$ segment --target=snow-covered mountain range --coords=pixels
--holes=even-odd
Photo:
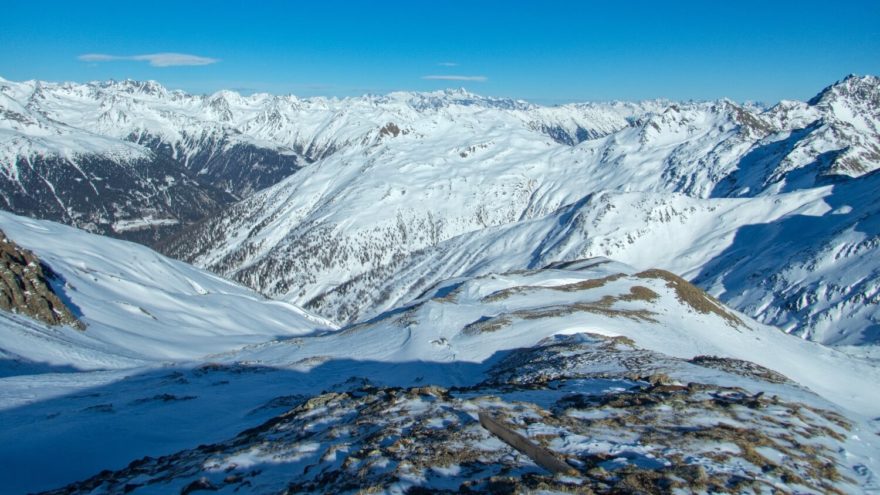
[[[222,211],[163,247],[166,252],[235,279],[266,294],[288,300],[342,322],[365,318],[417,294],[433,281],[463,274],[476,275],[492,269],[534,268],[550,262],[604,255],[641,267],[660,266],[684,275],[759,320],[828,344],[877,343],[878,283],[876,209],[873,189],[880,160],[880,81],[873,77],[851,77],[828,88],[808,103],[786,101],[767,109],[728,102],[575,105],[545,109],[455,94],[381,99],[378,108],[397,109],[372,119],[373,132],[288,178]],[[559,124],[550,132],[533,114]],[[557,115],[571,113],[568,128]]]
[[[13,82],[0,79],[0,190],[5,208],[16,213],[63,221],[92,231],[152,243],[240,198],[282,180],[309,163],[330,155],[339,149],[373,144],[382,138],[404,132],[394,124],[445,114],[446,123],[454,122],[460,110],[511,116],[530,128],[570,144],[612,132],[627,125],[626,117],[644,112],[640,105],[616,104],[613,111],[590,105],[577,105],[562,109],[537,107],[520,101],[484,98],[460,90],[427,94],[405,93],[338,100],[257,94],[245,97],[228,90],[205,96],[169,90],[155,82],[117,81],[82,84],[35,81]]]
[[[849,76],[806,102],[783,101],[771,108],[729,101],[596,103],[544,107],[517,100],[481,97],[461,90],[334,99],[219,92],[205,97],[168,90],[154,82],[53,83],[0,81],[0,177],[2,252],[0,340],[0,485],[13,492],[60,489],[53,493],[372,491],[386,492],[520,490],[622,492],[787,490],[808,493],[877,491],[880,348],[880,202],[880,78]],[[535,457],[484,427],[487,414],[561,464],[569,477],[549,476]]]
[[[785,101],[768,108],[730,102],[681,102],[599,103],[543,107],[522,101],[481,97],[462,90],[335,99],[219,92],[206,97],[171,91],[154,82],[49,83],[0,81],[2,174],[0,193],[11,211],[161,246],[162,251],[237,280],[269,296],[293,302],[343,323],[365,318],[417,294],[432,281],[493,268],[512,269],[592,256],[609,256],[641,267],[659,266],[683,275],[760,321],[826,344],[853,345],[878,342],[878,275],[873,171],[880,166],[880,83],[876,77],[851,76],[829,87],[808,102]],[[496,232],[520,241],[499,252],[486,250]],[[416,280],[404,281],[413,270],[423,272]]]

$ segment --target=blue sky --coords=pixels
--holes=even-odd
[[[880,74],[880,1],[640,1],[420,1],[184,1],[103,1],[5,0],[0,21],[0,76],[13,80],[38,79],[51,80],[154,79],[170,87],[200,93],[226,88],[303,95],[344,96],[400,90],[429,90],[461,86],[480,94],[521,98],[544,103],[593,100],[658,98],[755,100],[771,103],[783,98],[805,99],[847,74]]]

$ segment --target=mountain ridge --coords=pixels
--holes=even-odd
[[[657,195],[683,194],[690,207],[706,212],[725,210],[732,198],[756,204],[737,226],[722,218],[700,227],[716,244],[688,254],[701,259],[689,264],[673,259],[677,248],[646,257],[643,264],[690,274],[714,294],[766,322],[827,343],[873,343],[875,276],[860,282],[855,272],[829,286],[823,275],[788,278],[782,272],[807,270],[839,242],[856,247],[837,251],[852,260],[870,260],[873,225],[836,213],[874,211],[869,195],[858,193],[856,203],[822,189],[864,191],[866,187],[842,185],[852,181],[869,183],[880,164],[880,84],[875,76],[850,76],[827,87],[808,102],[783,101],[769,108],[727,101],[691,102],[587,103],[545,107],[518,100],[484,97],[460,90],[419,93],[404,92],[339,99],[217,92],[204,96],[169,90],[154,82],[50,83],[0,83],[0,102],[5,110],[0,142],[7,149],[44,139],[90,143],[98,148],[113,142],[135,166],[98,154],[82,165],[69,157],[54,162],[5,168],[6,208],[160,246],[163,251],[236,280],[267,295],[306,306],[336,320],[349,321],[370,314],[373,295],[385,295],[398,270],[442,243],[488,229],[541,219],[565,222],[564,208],[608,193],[644,195],[645,212],[634,198],[604,202],[603,208],[627,207],[646,224],[606,225],[604,249],[582,231],[580,247],[567,250],[569,256],[616,255],[639,264],[638,252],[624,249],[673,217],[687,223],[676,206],[659,206]],[[784,254],[769,270],[780,284],[795,284],[790,296],[766,298],[788,286],[769,286],[759,290],[743,283],[731,290],[704,269],[741,230],[786,221],[770,207],[775,200],[793,204],[779,209],[793,215],[802,205],[811,217],[821,218],[820,238]],[[819,301],[829,295],[829,307],[805,311],[805,301]],[[34,198],[22,184],[34,184],[44,192]],[[66,171],[58,180],[46,180],[47,172]],[[865,226],[854,235],[842,233],[848,226]],[[668,234],[697,241],[685,232],[670,230]],[[844,307],[860,315],[841,320]],[[798,266],[797,252],[813,261]],[[356,291],[372,296],[353,299]],[[517,250],[536,248],[520,243]]]
[[[541,219],[566,224],[563,208],[606,194],[631,194],[622,204],[606,200],[601,208],[622,208],[643,222],[603,223],[608,230],[589,236],[585,226],[572,226],[583,244],[569,248],[568,257],[621,256],[644,267],[661,266],[696,278],[714,293],[765,322],[826,343],[873,343],[873,297],[878,285],[874,274],[866,282],[856,271],[834,284],[843,296],[822,309],[808,309],[793,296],[767,297],[792,285],[814,303],[827,296],[830,287],[819,277],[791,279],[781,273],[798,265],[797,256],[806,256],[813,264],[837,243],[870,245],[877,232],[866,223],[851,223],[866,226],[865,239],[843,240],[848,220],[844,210],[873,216],[874,206],[868,193],[880,162],[872,157],[880,139],[871,126],[880,116],[873,106],[859,104],[865,95],[880,92],[877,77],[848,77],[824,92],[814,103],[786,102],[767,108],[741,106],[729,101],[670,104],[661,111],[650,111],[611,134],[569,146],[533,133],[511,121],[491,120],[491,127],[477,131],[483,121],[458,119],[456,127],[413,126],[410,133],[386,138],[377,145],[345,148],[206,221],[163,249],[271,295],[293,301],[340,321],[356,321],[374,300],[390,297],[398,272],[420,255],[460,236],[479,236],[480,231]],[[739,230],[784,223],[801,208],[818,222],[821,237],[785,253],[770,270],[778,284],[756,291],[740,282],[731,291],[700,269],[725,251]],[[709,239],[703,252],[688,245],[699,240],[686,231],[667,229],[668,235],[688,240],[652,253],[627,250],[648,232],[673,220],[688,224],[683,211],[662,203],[684,203],[703,212],[700,229]],[[538,239],[524,239],[510,248],[528,253]],[[865,247],[845,255],[873,265]],[[473,259],[453,268],[488,266],[493,260]],[[695,262],[681,264],[674,253],[689,251]],[[840,320],[845,306],[861,316]],[[481,246],[469,244],[467,257],[476,258]],[[832,191],[854,191],[853,201],[841,194],[828,195]],[[729,211],[725,218],[713,218],[712,211]],[[590,237],[606,237],[604,249]],[[459,272],[440,271],[439,279]],[[543,263],[568,260],[543,258]],[[775,238],[784,245],[794,240]]]
[[[255,191],[274,184],[312,162],[353,144],[376,141],[386,125],[422,112],[441,114],[451,107],[516,112],[534,128],[564,142],[572,143],[607,133],[627,124],[622,117],[605,117],[588,107],[568,111],[536,106],[521,101],[482,97],[461,91],[425,93],[401,93],[345,99],[309,98],[260,94],[245,96],[226,90],[207,95],[191,95],[181,91],[170,91],[155,81],[110,81],[83,83],[14,82],[3,79],[0,83],[0,161],[5,182],[0,187],[7,210],[42,218],[58,220],[96,232],[153,243]],[[104,180],[124,184],[127,196],[108,200],[99,196],[106,191]],[[158,211],[137,201],[144,196],[169,203]],[[181,191],[166,187],[167,177],[189,185]],[[137,229],[118,228],[117,224],[138,225]],[[56,207],[40,206],[50,198]]]

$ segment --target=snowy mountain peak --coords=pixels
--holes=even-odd
[[[844,98],[857,100],[875,105],[880,103],[880,77],[870,75],[862,76],[851,74],[849,76],[825,88],[814,97],[807,102],[811,105],[817,105],[840,98]]]
[[[463,88],[457,88],[424,93],[416,92],[408,93],[408,104],[413,108],[420,111],[431,110],[436,110],[453,106],[489,108],[494,109],[527,111],[536,109],[537,106],[522,100],[517,100],[505,98],[484,97],[470,92]]]
[[[164,97],[168,95],[168,90],[162,85],[156,81],[152,80],[144,81],[126,79],[121,81],[112,80],[101,82],[95,82],[89,83],[90,86],[98,88],[104,91],[117,91],[131,94],[135,94],[158,97]],[[72,89],[80,86],[75,83],[71,83],[68,88]]]
[[[217,92],[207,99],[206,105],[209,110],[210,115],[222,122],[228,122],[233,119],[233,115],[231,107],[233,103],[239,100],[237,92],[234,97],[231,92],[225,92]]]
[[[872,76],[851,76],[825,89],[808,103],[827,112],[831,118],[853,128],[856,132],[880,135],[880,78]]]

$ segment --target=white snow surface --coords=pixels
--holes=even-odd
[[[104,468],[117,469],[144,455],[158,456],[197,445],[227,439],[280,413],[309,396],[362,383],[396,386],[477,384],[507,351],[536,345],[550,336],[583,333],[629,337],[636,346],[681,358],[710,355],[748,360],[782,373],[803,387],[770,388],[796,400],[839,411],[859,424],[859,431],[872,431],[871,419],[880,415],[880,402],[874,392],[880,373],[875,364],[781,332],[705,298],[684,299],[665,277],[602,258],[559,264],[547,268],[482,274],[439,281],[418,297],[389,309],[371,320],[340,329],[287,303],[267,300],[249,290],[135,244],[101,237],[49,222],[2,214],[0,226],[10,239],[31,250],[67,281],[57,286],[88,326],[85,331],[46,327],[18,315],[4,313],[0,318],[4,378],[0,376],[0,463],[10,469],[0,472],[0,482],[14,491],[50,489],[91,475]],[[853,462],[862,462],[876,450],[868,440],[852,439],[848,448],[860,448]],[[756,394],[755,382],[746,380],[742,385]],[[101,435],[100,448],[94,448],[94,435]],[[34,471],[35,463],[51,467]]]
[[[320,329],[334,328],[332,323],[285,302],[270,300],[248,289],[181,262],[167,258],[141,245],[98,236],[52,222],[35,220],[0,212],[0,228],[19,245],[36,253],[39,258],[65,280],[55,288],[87,327],[83,332],[69,327],[54,328],[5,312],[0,316],[0,349],[4,354],[39,365],[91,369],[127,368],[166,361],[192,360],[272,338],[305,334]]]
[[[680,298],[663,278],[645,275],[624,264],[597,257],[562,269],[553,268],[492,274],[443,281],[411,303],[401,305],[366,322],[349,326],[338,332],[247,347],[218,358],[235,362],[308,370],[337,359],[385,362],[487,363],[499,351],[530,347],[548,336],[583,332],[630,337],[639,347],[682,358],[709,355],[747,360],[775,370],[848,410],[867,417],[880,416],[880,400],[874,392],[874,383],[880,383],[880,369],[875,364],[779,331],[719,305],[714,306],[740,320],[734,323],[717,313],[701,311]],[[652,301],[626,300],[633,286],[648,288],[659,296]],[[568,310],[580,303],[597,304],[605,297],[616,298],[609,311],[595,309]],[[576,284],[611,276],[612,280],[595,288],[572,288]],[[422,377],[426,383],[447,383],[455,377],[432,376],[428,367]],[[382,375],[368,374],[371,380],[395,372],[394,367],[382,367]],[[626,311],[647,310],[645,319]],[[479,322],[486,322],[490,329],[478,332]]]

